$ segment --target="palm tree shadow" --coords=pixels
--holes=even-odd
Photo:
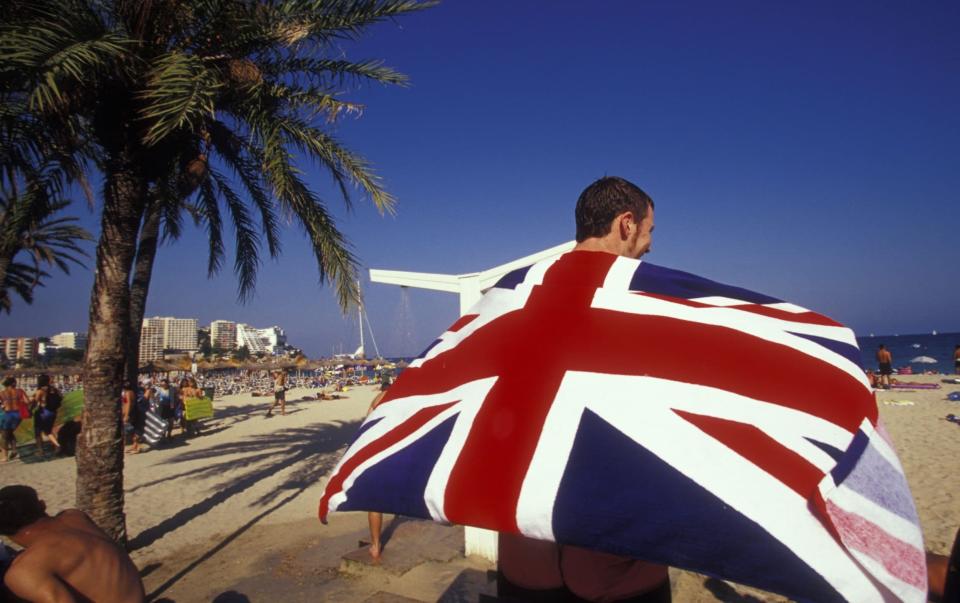
[[[282,430],[274,433],[258,435],[198,451],[186,451],[167,462],[175,463],[209,458],[210,463],[199,469],[154,482],[189,476],[201,479],[230,474],[235,476],[238,470],[248,469],[242,476],[225,479],[211,488],[213,493],[197,503],[182,509],[155,525],[140,532],[128,543],[131,551],[148,546],[169,533],[204,515],[217,506],[268,478],[291,468],[295,468],[285,480],[253,501],[253,505],[261,507],[275,501],[282,492],[294,491],[295,496],[320,480],[336,463],[335,453],[351,441],[359,425],[358,421],[319,424]],[[293,500],[288,496],[285,501]]]

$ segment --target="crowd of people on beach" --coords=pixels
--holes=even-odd
[[[0,392],[0,402],[3,412],[0,418],[0,442],[3,452],[3,462],[7,462],[17,457],[18,453],[15,432],[23,420],[32,418],[37,454],[42,457],[47,457],[47,452],[44,446],[45,441],[53,445],[53,454],[59,453],[61,446],[57,436],[60,427],[54,423],[63,399],[62,391],[52,384],[49,375],[42,374],[37,376],[33,393],[28,396],[25,390],[19,387],[16,378],[8,377],[3,382],[3,388]]]
[[[186,415],[186,401],[194,399],[213,399],[231,395],[272,396],[281,413],[285,413],[285,391],[294,388],[316,389],[316,395],[307,397],[322,400],[337,399],[348,387],[378,381],[378,375],[371,376],[361,369],[351,370],[340,367],[337,371],[289,371],[283,368],[253,370],[225,369],[193,374],[187,371],[174,371],[142,375],[136,383],[124,382],[120,399],[124,438],[128,453],[138,454],[144,441],[156,445],[177,435],[195,435],[201,427],[200,421],[190,421]],[[19,457],[15,433],[23,420],[32,419],[36,455],[44,459],[51,455],[72,454],[74,440],[81,428],[78,418],[63,424],[56,419],[65,394],[82,389],[81,375],[57,375],[37,374],[6,377],[0,392],[0,462],[8,462]],[[156,438],[149,437],[151,418],[158,433]],[[66,445],[62,445],[61,430],[67,435]],[[272,416],[272,406],[265,416]]]
[[[18,552],[0,542],[0,602],[11,600],[41,601],[74,599],[58,598],[63,593],[93,601],[141,602],[145,599],[143,584],[136,566],[127,552],[94,524],[87,515],[76,509],[67,509],[54,516],[46,514],[46,505],[34,488],[24,485],[11,485],[0,488],[0,533],[22,549]],[[264,417],[270,417],[277,406],[281,415],[286,413],[286,391],[291,387],[322,388],[313,399],[320,400],[334,395],[327,390],[341,391],[350,386],[380,380],[341,375],[291,377],[285,370],[276,369],[266,374],[219,375],[211,379],[200,379],[185,373],[177,376],[154,375],[141,379],[138,383],[124,382],[120,401],[124,436],[127,453],[140,453],[147,432],[146,417],[153,415],[162,419],[167,439],[178,429],[181,434],[190,434],[188,417],[185,411],[188,400],[202,397],[213,382],[248,393],[269,388],[273,394],[272,404],[264,406]],[[36,389],[30,396],[18,386],[15,378],[5,379],[0,397],[3,404],[4,446],[13,441],[11,458],[17,457],[13,432],[19,424],[21,402],[25,402],[34,414],[38,432],[59,448],[52,425],[62,395],[47,376],[41,375],[35,380]],[[15,410],[18,420],[5,421]]]

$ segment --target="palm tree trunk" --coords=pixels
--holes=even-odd
[[[87,513],[95,523],[117,542],[126,543],[123,483],[123,443],[121,429],[120,396],[125,367],[124,359],[129,328],[129,285],[131,268],[135,253],[137,233],[143,211],[145,187],[128,156],[121,154],[107,170],[100,238],[97,250],[95,281],[91,296],[88,343],[83,374],[85,404],[82,416],[82,431],[78,441],[76,461],[77,467],[76,500],[78,507]]]
[[[146,301],[159,239],[159,232],[161,212],[159,202],[155,199],[145,211],[144,222],[140,231],[133,276],[130,288],[129,338],[127,343],[126,364],[126,379],[135,385],[138,379],[139,357],[139,346]]]

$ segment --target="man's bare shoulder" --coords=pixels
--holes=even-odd
[[[85,513],[77,509],[66,509],[59,513],[53,518],[58,527],[80,530],[103,539],[109,539]]]
[[[68,589],[45,564],[29,562],[29,549],[20,554],[6,573],[3,581],[12,593],[23,600],[47,600],[54,601],[65,600],[70,601],[74,600],[72,593]]]

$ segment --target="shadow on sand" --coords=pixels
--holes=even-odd
[[[231,475],[212,488],[213,494],[188,507],[181,509],[156,525],[142,531],[129,541],[129,549],[135,550],[148,546],[169,533],[204,515],[212,509],[264,480],[284,471],[292,470],[285,480],[250,503],[264,509],[150,593],[148,597],[152,600],[268,515],[292,501],[310,486],[315,484],[332,469],[337,459],[335,453],[351,441],[359,426],[359,421],[327,423],[286,429],[273,433],[250,436],[241,441],[224,443],[208,449],[184,452],[166,462],[175,463],[203,459],[211,461],[202,467],[140,485],[130,491],[165,481],[186,477],[211,478],[220,475]]]

